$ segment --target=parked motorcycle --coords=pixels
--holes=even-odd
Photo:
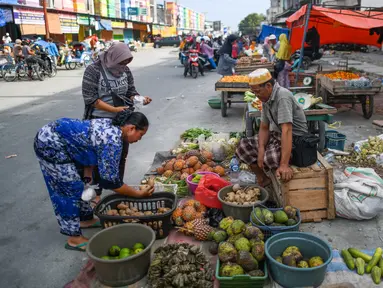
[[[185,65],[184,73],[184,77],[187,77],[188,72],[195,80],[198,76],[199,71],[202,74],[200,75],[204,75],[203,71],[203,67],[201,63],[200,62],[200,56],[198,50],[189,50],[188,55],[188,59],[186,63],[185,61],[184,67]]]
[[[318,50],[318,52],[316,52],[310,47],[305,47],[301,65],[301,68],[305,70],[308,70],[313,61],[321,59],[323,55],[323,50],[321,49]],[[291,57],[294,62],[294,66],[299,62],[301,50],[299,49],[294,52]]]

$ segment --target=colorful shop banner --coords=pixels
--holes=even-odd
[[[112,28],[120,28],[124,29],[125,27],[125,22],[121,22],[113,21],[111,23]]]
[[[93,16],[83,16],[77,15],[77,22],[79,25],[90,26],[94,26],[95,24],[95,20]]]
[[[0,7],[0,27],[4,27],[8,22],[13,22],[13,19],[12,12],[11,8],[4,8]]]
[[[78,34],[79,32],[79,26],[77,22],[77,18],[75,15],[63,14],[59,14],[61,29],[62,29],[62,33],[73,34]]]
[[[138,16],[139,14],[139,8],[134,7],[130,7],[126,10],[128,10],[128,15],[131,16]]]
[[[22,8],[18,8],[14,7],[13,11],[15,24],[24,24],[41,25],[45,25],[44,16],[43,11],[39,11],[28,9]]]
[[[74,4],[73,0],[62,0],[62,10],[67,11],[74,11]]]

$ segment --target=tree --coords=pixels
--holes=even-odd
[[[238,28],[243,34],[256,34],[259,26],[260,26],[261,22],[265,21],[266,17],[263,14],[253,13],[247,16],[239,23]]]

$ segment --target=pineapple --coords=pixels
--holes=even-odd
[[[195,217],[196,219],[200,219],[204,218],[204,213],[200,212],[197,212]]]
[[[175,220],[176,227],[177,226],[183,226],[184,225],[184,221],[183,221],[182,217],[177,217]]]
[[[214,159],[213,158],[213,154],[211,152],[204,150],[202,152],[201,150],[201,155],[207,159],[210,160]]]
[[[189,168],[193,168],[199,161],[198,157],[196,156],[192,156],[186,160],[186,164]]]
[[[183,209],[182,218],[186,221],[191,221],[195,219],[196,210],[195,209],[193,206],[188,206]]]
[[[197,212],[204,213],[206,213],[207,209],[207,207],[205,205],[201,204],[200,205],[197,209],[196,207]]]
[[[182,210],[183,212],[182,208],[178,207],[174,210],[174,211],[172,215],[173,220],[175,220],[177,218],[182,216]]]
[[[197,150],[191,150],[189,151],[185,154],[184,159],[187,159],[191,157],[192,156],[198,156],[196,157],[200,156],[200,152]]]
[[[198,156],[199,160],[202,164],[206,164],[207,160],[207,158],[202,155]]]
[[[209,233],[211,232],[213,228],[211,226],[207,225],[199,225],[201,226],[197,226],[194,231],[194,236],[196,240],[201,241],[206,241],[208,238]]]

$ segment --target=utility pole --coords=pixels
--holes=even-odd
[[[43,9],[45,25],[46,34],[46,38],[49,38],[50,37],[49,30],[49,26],[47,12],[47,0],[43,0]]]

